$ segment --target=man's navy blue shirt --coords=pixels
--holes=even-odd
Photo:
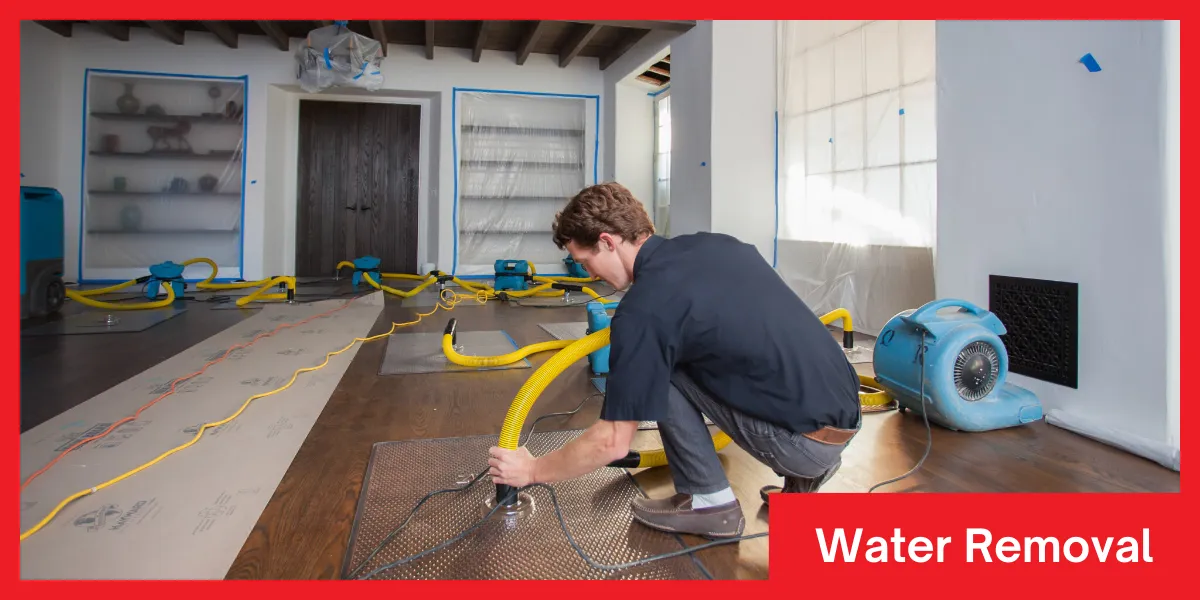
[[[724,234],[700,233],[670,238],[651,236],[639,250],[633,269],[633,283],[615,311],[611,324],[610,371],[601,419],[612,421],[663,421],[667,415],[666,405],[672,373],[680,368],[715,399],[740,412],[802,434],[828,426],[850,429],[857,425],[859,379],[838,343],[817,316],[789,287],[753,246]]]

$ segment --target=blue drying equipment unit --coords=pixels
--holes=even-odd
[[[66,299],[66,289],[62,279],[64,271],[64,227],[63,198],[57,189],[42,187],[20,186],[20,264],[21,318],[46,316],[60,311]]]
[[[157,264],[149,266],[150,276],[147,280],[144,294],[146,298],[153,301],[157,299],[161,285],[171,285],[176,299],[184,297],[186,287],[183,277],[185,266],[169,261]]]
[[[568,275],[574,278],[589,278],[587,271],[578,263],[569,256],[563,259],[563,263],[565,264]]]
[[[495,278],[493,289],[497,291],[524,291],[528,289],[528,283],[532,278],[528,261],[522,260],[498,260],[494,262]]]
[[[951,430],[977,432],[1023,425],[1043,418],[1042,403],[1031,391],[1007,382],[1009,356],[1000,338],[1007,331],[996,315],[963,300],[943,299],[930,302],[916,310],[907,310],[893,317],[881,331],[874,348],[875,378],[879,386],[895,398],[902,410],[922,410],[922,389],[925,397],[924,411],[929,420]]]
[[[596,301],[586,303],[587,317],[587,325],[586,334],[590,334],[610,326],[612,318],[608,311],[616,309],[619,302],[604,303]],[[594,375],[603,376],[608,375],[610,344],[603,347],[588,355],[589,364]]]
[[[354,259],[353,263],[355,268],[352,278],[352,286],[357,287],[362,281],[362,273],[369,273],[376,283],[382,283],[382,278],[380,270],[381,259],[373,256],[365,256]]]

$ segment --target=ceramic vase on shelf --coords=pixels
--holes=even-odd
[[[140,101],[137,97],[133,95],[133,83],[125,83],[125,93],[117,99],[116,103],[119,111],[123,114],[136,114],[140,106]]]

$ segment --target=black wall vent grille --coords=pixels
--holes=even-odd
[[[1008,333],[1001,338],[1007,350],[1010,372],[1077,389],[1078,313],[1078,283],[1072,283],[995,275],[991,275],[989,283],[989,308],[1004,324]]]

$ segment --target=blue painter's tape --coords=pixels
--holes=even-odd
[[[828,139],[829,143],[833,143],[833,139],[831,138]]]
[[[597,95],[596,100],[595,129],[594,138],[593,171],[593,185],[598,184],[598,156],[600,140],[600,101]]]
[[[773,246],[773,257],[772,264],[773,268],[777,268],[778,264],[778,239],[779,217],[779,201],[778,196],[779,180],[779,154],[778,150],[779,142],[779,115],[777,110],[774,116],[774,191],[775,217],[775,222]]]
[[[703,167],[706,166],[706,162],[702,161],[699,165]]]
[[[257,180],[251,180],[251,185],[253,185],[257,183]]]
[[[325,47],[324,52],[324,57],[327,68],[332,69],[331,63],[330,60],[329,49]]]
[[[89,68],[85,72],[92,73],[139,75],[173,78],[196,79],[210,79],[234,81],[246,80],[246,76],[233,76],[201,75],[178,73],[168,73],[147,71]]]
[[[901,108],[900,110],[899,108],[899,115],[904,115],[905,113],[905,109]]]
[[[1096,60],[1091,53],[1087,53],[1078,61],[1081,63],[1091,72],[1096,72],[1101,71],[1101,68]]]
[[[651,97],[656,97],[669,90],[670,86],[669,84],[662,89],[652,92],[646,94]]]
[[[458,249],[459,233],[457,221],[458,214],[459,186],[459,157],[457,147],[457,99],[460,88],[453,88],[451,101],[452,107],[452,143],[454,178],[454,190],[452,218],[453,225],[453,261],[451,267],[451,275],[456,274],[458,259]]]

